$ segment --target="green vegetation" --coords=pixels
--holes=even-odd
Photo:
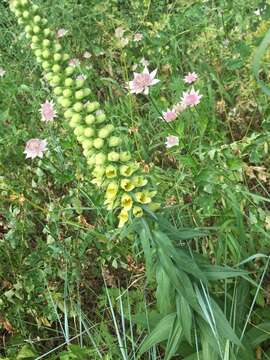
[[[12,0],[0,3],[0,209],[0,359],[75,359],[135,360],[139,359],[220,360],[270,360],[269,260],[270,198],[269,146],[270,124],[268,85],[270,1],[131,0],[78,0],[48,1]],[[139,76],[146,68],[157,73],[150,78]],[[189,73],[195,77],[189,81],[184,77]]]

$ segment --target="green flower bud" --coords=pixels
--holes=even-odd
[[[120,161],[119,160],[119,153],[112,151],[114,152],[110,152],[108,155],[108,160],[114,162]]]
[[[81,112],[83,109],[84,108],[83,103],[79,102],[76,102],[73,107],[73,109],[77,112]]]
[[[88,150],[92,148],[93,146],[93,141],[90,139],[86,139],[88,140],[83,140],[82,145],[84,149]]]
[[[95,132],[93,128],[89,127],[85,129],[84,134],[87,138],[90,137],[94,136]]]
[[[42,52],[42,56],[44,59],[48,59],[50,56],[50,51],[47,49]]]
[[[96,140],[95,138],[93,144],[96,149],[101,149],[104,145],[104,140],[100,138],[96,138]]]
[[[28,5],[29,3],[29,1],[27,0],[21,0],[21,5],[24,6]]]
[[[64,112],[64,117],[65,119],[69,119],[72,118],[73,115],[75,115],[71,109],[69,109]]]
[[[53,57],[54,57],[54,61],[59,62],[62,58],[61,54],[59,53],[55,53]]]
[[[43,50],[37,49],[37,51],[36,49],[34,53],[36,57],[41,57],[43,52],[41,51]]]
[[[33,28],[33,32],[36,34],[40,33],[41,30],[39,26],[34,26]]]
[[[55,43],[54,48],[55,52],[59,52],[62,48],[61,44],[59,43]]]
[[[33,44],[36,44],[40,41],[39,40],[38,36],[34,35],[35,36],[32,36],[31,40]]]
[[[92,102],[88,103],[86,107],[87,111],[87,112],[91,113],[98,109],[100,105],[99,104],[98,102]]]
[[[63,60],[66,61],[71,57],[68,56],[70,55],[66,53],[64,54],[63,55]]]
[[[61,105],[61,103],[65,98],[62,96],[58,97],[57,96],[57,100],[56,98],[58,104]]]
[[[85,136],[83,135],[81,135],[77,137],[78,142],[82,143],[82,142],[86,140]],[[74,126],[76,127],[79,125]]]
[[[19,25],[23,25],[24,23],[23,19],[21,18],[20,17],[17,21]]]
[[[39,9],[38,5],[34,4],[33,6],[32,4],[32,12],[35,14]],[[42,21],[43,23],[43,18]]]
[[[65,89],[63,92],[63,96],[67,98],[72,96],[73,93],[71,89]]]
[[[68,66],[65,70],[65,74],[68,76],[72,75],[74,73],[75,69],[74,67]]]
[[[78,89],[82,88],[83,84],[84,86],[85,80],[81,79],[76,79],[75,82],[76,88]],[[73,69],[75,70],[74,67]]]
[[[82,120],[82,116],[81,115],[77,113],[73,113],[72,118],[71,116],[71,121],[75,123],[77,123],[78,126],[80,124]]]
[[[24,29],[26,30],[24,31],[28,34],[31,34],[33,31],[32,27],[30,25],[26,25]]]
[[[66,78],[64,83],[66,87],[71,87],[73,85],[74,81],[72,78]]]
[[[100,138],[104,138],[103,139],[108,137],[110,133],[106,125],[105,127],[99,130],[98,135]]]
[[[84,127],[80,126],[79,126],[74,129],[74,133],[76,136],[80,136],[84,134],[84,129],[85,131]]]
[[[89,125],[93,124],[95,121],[95,117],[92,115],[87,115],[85,118],[85,123]]]
[[[63,108],[67,108],[71,106],[71,100],[67,98],[65,98],[60,102],[62,103],[60,103]]]
[[[43,47],[49,47],[51,45],[51,41],[48,39],[44,39],[42,42]]]
[[[122,152],[120,152],[120,159],[123,163],[124,162],[130,161],[131,157],[131,156],[130,152],[126,151]]]
[[[114,136],[113,136],[109,138],[109,146],[111,147],[115,147],[121,145],[122,141],[120,137]]]
[[[31,49],[34,50],[38,49],[39,47],[37,44],[33,43],[31,43],[30,46]]]
[[[54,65],[53,65],[52,70],[54,73],[58,73],[62,70],[61,69],[60,65],[56,64]]]
[[[80,90],[75,92],[75,97],[77,100],[81,100],[85,97],[84,94],[83,90]]]
[[[61,81],[61,80],[60,76],[56,75],[52,78],[51,83],[54,87],[55,86],[58,85]]]
[[[96,153],[95,160],[96,165],[103,165],[106,161],[106,155],[103,153],[98,153],[97,155]]]
[[[30,14],[29,11],[25,10],[22,14],[22,17],[25,19],[29,18]]]
[[[60,87],[55,87],[55,89],[53,91],[56,96],[59,96],[63,93],[63,89]]]
[[[50,72],[46,74],[46,79],[49,81],[51,81],[54,75],[52,72]]]
[[[42,68],[45,70],[49,68],[50,68],[50,63],[47,61],[43,61],[42,64]]]
[[[47,28],[45,29],[44,29],[43,33],[45,37],[47,37],[51,35],[52,33],[53,32],[49,29]]]
[[[34,16],[33,20],[35,24],[37,24],[41,22],[41,17],[39,15],[35,15],[37,16]]]
[[[91,93],[91,92],[90,88],[85,88],[84,90],[83,88],[84,97],[86,97],[90,95]]]
[[[96,114],[96,119],[98,123],[101,123],[105,121],[106,120],[106,116],[104,112],[102,111],[98,111]]]

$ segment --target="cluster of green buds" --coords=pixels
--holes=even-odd
[[[31,47],[34,52],[36,59],[41,65],[44,71],[44,76],[52,88],[57,103],[63,114],[83,148],[83,153],[87,159],[87,163],[92,172],[92,183],[99,187],[104,193],[105,199],[104,203],[108,210],[118,209],[119,227],[121,227],[133,217],[142,217],[145,207],[156,208],[152,200],[156,193],[142,167],[132,159],[131,153],[125,149],[117,128],[112,124],[107,122],[106,115],[100,108],[100,104],[96,101],[91,101],[91,90],[86,84],[86,79],[78,74],[78,70],[69,64],[70,55],[65,52],[55,34],[48,26],[48,21],[39,14],[39,7],[28,0],[10,0],[10,7],[17,17],[19,24],[24,26],[26,37],[31,40]]]

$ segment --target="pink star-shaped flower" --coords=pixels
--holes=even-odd
[[[194,72],[191,73],[190,71],[184,78],[184,82],[190,84],[194,82],[198,79],[198,75]]]
[[[131,93],[140,94],[138,93],[143,93],[146,95],[150,94],[149,93],[149,87],[154,85],[156,84],[161,80],[155,79],[155,78],[157,71],[157,69],[156,69],[150,73],[147,67],[145,67],[142,73],[138,73],[134,72],[134,78],[133,80],[129,82],[129,88]]]
[[[137,42],[141,41],[143,37],[144,36],[140,33],[136,33],[133,38],[134,41]]]
[[[199,94],[199,91],[195,91],[193,87],[191,90],[187,92],[183,92],[183,94],[181,100],[182,105],[188,107],[188,106],[191,107],[195,106],[199,104],[202,97],[203,96]]]
[[[43,157],[43,153],[47,150],[47,142],[46,140],[34,139],[29,139],[26,144],[24,153],[26,154],[26,159],[29,158],[35,159],[33,158],[38,157],[42,158]]]
[[[42,121],[47,122],[53,121],[56,116],[57,118],[57,114],[54,108],[54,106],[55,106],[53,101],[50,101],[46,100],[45,103],[41,104],[40,113],[41,113]]]
[[[162,117],[166,122],[170,122],[176,119],[178,114],[177,113],[174,109],[170,110],[171,109],[167,109],[165,112],[162,112]]]
[[[179,145],[179,139],[178,137],[173,135],[170,135],[166,137],[166,143],[165,141],[166,148],[171,148],[171,147]]]

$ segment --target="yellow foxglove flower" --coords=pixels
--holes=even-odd
[[[143,216],[143,212],[142,208],[138,206],[134,206],[133,211],[133,215],[136,217],[141,217]]]
[[[135,193],[135,197],[138,202],[144,204],[149,204],[151,201],[151,197],[148,191],[142,191],[144,192],[139,192]]]
[[[148,182],[148,180],[142,176],[136,176],[132,178],[132,183],[133,183],[135,187],[141,187],[145,186]]]
[[[121,206],[126,210],[130,210],[132,207],[133,201],[130,195],[126,194],[124,194],[121,198]]]
[[[107,188],[105,196],[107,200],[112,200],[116,197],[118,190],[118,184],[115,182],[110,182]]]
[[[113,178],[117,176],[117,171],[116,167],[115,167],[111,165],[110,165],[106,167],[106,169],[105,173],[107,178]]]
[[[128,211],[124,209],[123,208],[118,216],[119,220],[119,222],[118,227],[121,228],[123,227],[126,222],[127,222],[129,217],[128,215]]]
[[[94,177],[101,178],[103,177],[101,176],[103,176],[105,172],[105,168],[101,166],[96,166],[93,171],[92,173]]]
[[[114,200],[112,200],[108,199],[104,201],[104,205],[106,205],[106,209],[109,210],[113,210],[116,205],[114,207]]]
[[[133,184],[130,180],[131,179],[122,179],[121,182],[121,188],[128,192],[133,190],[135,186]]]
[[[128,177],[132,175],[138,168],[139,167],[138,165],[134,163],[135,164],[126,165],[122,165],[120,168],[120,174],[123,176]]]

